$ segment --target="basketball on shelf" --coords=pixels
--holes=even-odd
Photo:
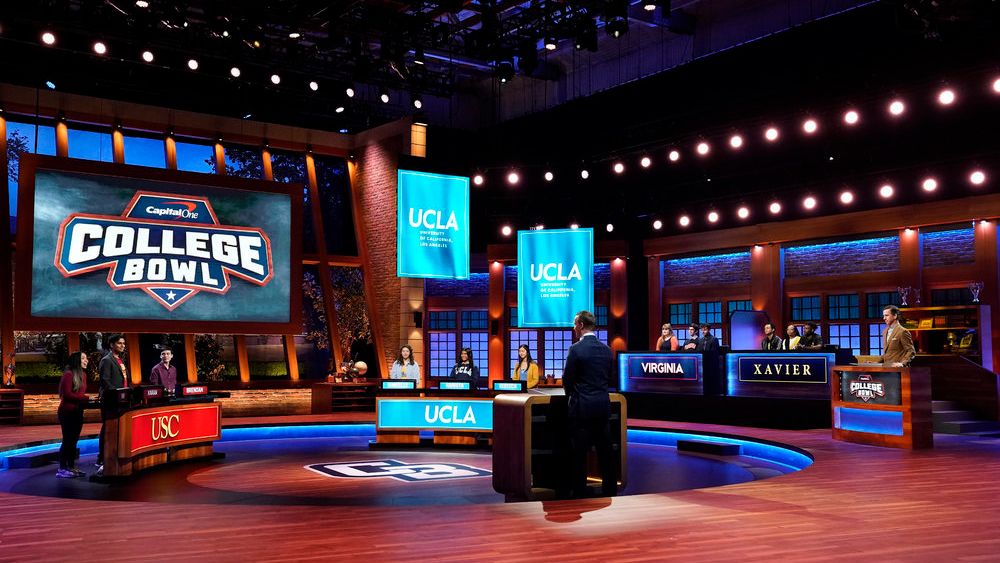
[[[362,361],[356,361],[353,366],[355,371],[360,375],[365,375],[368,370],[368,367],[366,363]]]

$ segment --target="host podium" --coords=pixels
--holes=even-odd
[[[891,367],[880,365],[838,365],[833,367],[831,407],[833,411],[833,439],[871,445],[913,449],[933,447],[933,428],[930,375],[929,370],[922,368]]]
[[[504,494],[507,501],[547,499],[554,497],[555,489],[569,479],[562,461],[567,445],[567,398],[560,390],[547,393],[513,394],[498,395],[494,400],[493,411],[494,426],[493,465],[493,483],[495,491]],[[611,409],[610,431],[613,449],[617,452],[616,461],[617,478],[619,490],[626,485],[627,408],[625,397],[617,393],[610,393]],[[590,478],[600,480],[596,455],[591,451],[588,474]]]

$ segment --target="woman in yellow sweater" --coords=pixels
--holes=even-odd
[[[527,345],[521,345],[518,349],[518,361],[514,369],[512,376],[512,380],[517,381],[523,380],[527,381],[527,388],[533,388],[537,386],[539,379],[538,368],[537,363],[533,362],[530,352]]]

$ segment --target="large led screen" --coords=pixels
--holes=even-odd
[[[582,310],[594,311],[594,282],[593,229],[564,229],[556,230],[518,231],[518,327],[573,327],[574,316]]]
[[[405,170],[398,170],[397,273],[398,277],[469,279],[469,181],[468,177],[452,176]]]
[[[301,187],[152,169],[31,156],[22,161],[19,201],[17,280],[15,291],[18,328],[40,330],[95,330],[111,326],[133,331],[263,333],[296,333],[301,317],[301,288],[300,223],[292,218],[301,217]]]

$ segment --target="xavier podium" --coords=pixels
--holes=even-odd
[[[564,392],[560,389],[544,393],[539,392],[499,395],[493,401],[493,484],[496,491],[503,494],[508,501],[552,498],[558,483],[564,483],[569,479],[561,455],[565,451],[567,439],[568,403]],[[616,453],[617,486],[621,489],[626,485],[627,410],[625,397],[612,392],[609,396],[611,407],[610,431],[612,446]],[[588,477],[600,481],[600,477],[595,452],[590,453]]]

